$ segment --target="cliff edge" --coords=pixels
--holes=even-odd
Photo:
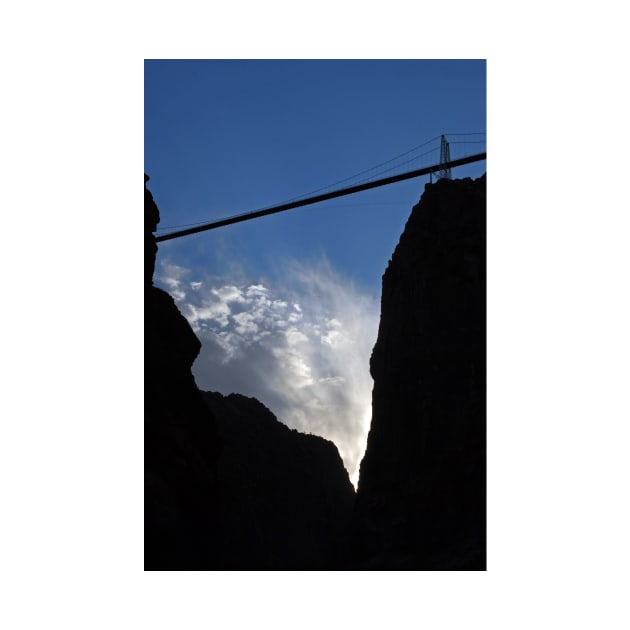
[[[381,315],[378,336],[369,364],[374,381],[372,422],[361,467],[352,529],[352,563],[356,569],[485,570],[486,554],[486,175],[478,179],[446,180],[427,185],[421,199],[412,212],[383,277]]]
[[[202,345],[170,295],[152,285],[157,248],[153,234],[159,221],[159,212],[145,179],[145,566],[145,570],[282,570],[327,569],[339,566],[341,552],[340,537],[347,524],[354,499],[354,491],[335,445],[322,438],[290,430],[257,400],[234,394],[227,396],[198,390],[191,369]]]

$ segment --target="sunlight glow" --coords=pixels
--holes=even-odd
[[[350,479],[356,491],[358,487],[360,468],[360,464],[364,456],[367,444],[367,439],[371,423],[372,415],[372,406],[371,402],[366,406],[362,421],[362,432],[359,434],[357,442],[359,452],[359,456],[356,463],[356,468],[351,474]]]
[[[357,488],[361,460],[365,451],[371,418],[372,380],[369,373],[369,359],[377,332],[379,317],[378,299],[359,290],[351,281],[335,272],[324,259],[308,266],[285,260],[283,276],[273,282],[235,282],[233,278],[194,277],[186,268],[163,262],[158,278],[174,295],[177,303],[203,345],[192,369],[198,385],[204,391],[236,392],[259,399],[284,424],[296,430],[321,436],[336,445],[351,482]]]

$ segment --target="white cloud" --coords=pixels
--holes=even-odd
[[[308,342],[308,337],[303,333],[296,328],[293,327],[286,331],[285,332],[285,336],[287,340],[288,346],[294,346],[301,342]]]
[[[215,321],[223,328],[227,326],[229,322],[229,316],[231,312],[229,306],[224,302],[210,303],[204,300],[200,307],[188,302],[182,310],[184,314],[195,331],[199,331],[201,322]],[[179,297],[174,295],[176,300],[181,301],[185,299],[185,296]]]
[[[261,297],[266,298],[269,290],[262,285],[252,285],[247,288],[246,293],[247,297]]]
[[[232,285],[227,285],[217,288],[212,288],[211,293],[216,296],[222,301],[226,303],[234,302],[241,303],[245,303],[246,301],[241,290],[237,287]]]
[[[163,264],[163,273],[161,279],[166,290],[172,295],[175,300],[185,300],[186,294],[183,288],[184,284],[181,279],[187,274],[187,270],[177,265],[169,263]]]
[[[344,377],[340,376],[331,376],[333,377],[328,377],[320,378],[318,382],[333,385],[343,385],[346,381]]]
[[[238,313],[233,316],[233,320],[236,322],[235,331],[241,335],[249,335],[257,333],[259,331],[259,327],[255,320],[257,319],[256,314],[244,311],[245,312]]]
[[[285,277],[273,284],[268,282],[244,283],[208,278],[185,281],[191,273],[178,265],[162,264],[158,282],[170,292],[202,342],[202,349],[193,369],[198,386],[203,390],[219,391],[225,394],[236,392],[257,398],[272,410],[280,420],[292,428],[322,436],[335,442],[354,484],[358,479],[358,468],[365,446],[371,413],[372,380],[369,374],[369,359],[376,337],[380,306],[374,297],[363,294],[348,280],[339,276],[325,261],[311,267],[295,264],[284,265]]]

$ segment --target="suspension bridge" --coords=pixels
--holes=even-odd
[[[485,144],[485,132],[464,134],[448,134],[448,137],[467,137],[484,136],[484,140],[447,140],[447,134],[440,135],[410,150],[376,166],[303,196],[280,204],[206,223],[196,224],[185,229],[156,236],[156,242],[161,242],[277,213],[309,205],[422,176],[429,175],[431,182],[434,175],[438,179],[451,179],[452,169],[486,159],[486,151],[474,153],[453,159],[451,155],[451,145]],[[420,149],[432,144],[439,139],[439,161],[422,167],[385,177],[379,177],[386,172],[397,169],[404,165],[423,159],[430,162],[438,148],[434,147],[414,157],[408,157]],[[313,194],[352,180],[374,170],[378,171],[366,179],[352,185],[315,195]],[[399,163],[384,170],[380,168],[393,162]],[[407,158],[400,163],[402,157]]]

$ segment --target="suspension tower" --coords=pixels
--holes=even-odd
[[[444,166],[451,161],[450,156],[450,151],[449,144],[446,140],[445,135],[441,135],[440,160],[440,169],[438,173],[437,179],[451,179],[451,168]]]

